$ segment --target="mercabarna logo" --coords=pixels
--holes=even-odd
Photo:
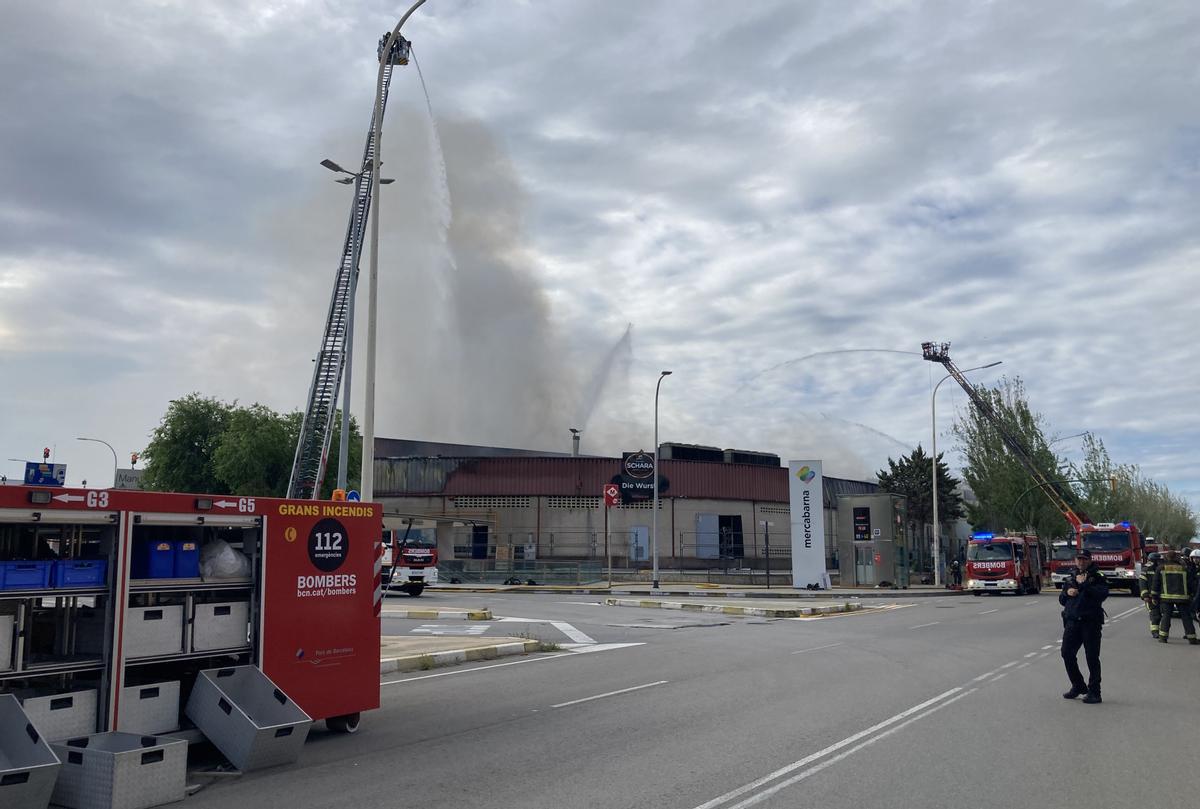
[[[816,477],[816,472],[808,466],[803,466],[797,471],[796,475],[802,482],[807,483],[811,482]]]

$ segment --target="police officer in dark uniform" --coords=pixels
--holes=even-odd
[[[1064,627],[1061,652],[1071,685],[1071,689],[1062,695],[1069,700],[1085,694],[1083,703],[1094,704],[1102,702],[1100,653],[1102,629],[1104,618],[1103,601],[1107,598],[1109,590],[1104,578],[1091,560],[1091,552],[1085,549],[1076,551],[1075,567],[1070,573],[1059,594]],[[1084,649],[1089,675],[1085,684],[1077,659],[1080,646]]]
[[[1147,608],[1150,625],[1150,630],[1152,637],[1157,639],[1159,635],[1159,624],[1161,619],[1159,598],[1151,591],[1158,573],[1158,567],[1161,555],[1155,551],[1147,555],[1143,565],[1139,583],[1141,596]]]

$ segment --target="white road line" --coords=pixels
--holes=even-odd
[[[1038,654],[1037,659],[1041,659],[1046,657],[1050,655],[1052,653],[1048,652],[1043,652],[1043,653]]]
[[[996,670],[993,670],[978,676],[972,679],[972,682],[978,682],[986,679],[996,673]]]
[[[551,705],[550,708],[560,708],[609,697],[640,690],[668,683],[670,681],[664,680],[654,682],[583,698],[558,704]]]
[[[971,692],[958,693],[963,689],[956,687],[857,733],[804,758],[783,767],[763,777],[702,804],[694,809],[712,809],[754,790],[776,779],[803,767],[823,757],[850,745],[869,735],[892,725],[915,714],[923,716],[920,712],[956,694],[960,695],[942,704],[947,704]],[[896,728],[903,727],[906,722]]]
[[[597,642],[584,633],[576,629],[569,623],[557,621],[550,621],[549,623],[568,637],[575,643],[591,644]]]
[[[923,628],[939,624],[942,622],[936,621],[911,627],[909,629],[916,629]]]
[[[978,613],[980,615],[984,615],[998,612],[999,611],[998,607],[997,609],[993,609],[985,611]]]
[[[990,683],[995,682],[1002,678],[1006,676],[1009,672],[1005,671],[998,674],[995,677],[988,681]]]
[[[1017,666],[1017,669],[1019,669],[1027,667],[1031,665],[1031,661],[1026,661]]]
[[[1139,610],[1144,609],[1144,606],[1135,606],[1115,616],[1114,621],[1125,617]]]
[[[763,801],[788,787],[829,767],[863,749],[898,732],[907,726],[973,693],[976,689],[971,689],[942,702],[871,738],[852,748],[770,787],[726,809],[743,809]],[[740,790],[704,804],[696,809],[710,809],[745,791],[744,787]],[[818,757],[827,751],[823,751],[813,757]],[[914,709],[909,709],[905,714],[911,713]],[[831,752],[835,747],[826,749]],[[941,698],[935,698],[932,703]],[[849,740],[844,740],[840,745]]]
[[[790,654],[794,655],[814,651],[837,647],[843,645],[843,643],[835,643],[831,644],[795,651]]]
[[[1055,648],[1055,644],[1050,644],[1042,647],[1041,646],[1042,650],[1047,650]]]
[[[1036,656],[1039,654],[1036,652],[1032,652],[1024,655],[1024,658],[1028,659]]]
[[[1010,668],[1017,665],[1019,661],[1011,661],[999,667],[1000,670]]]

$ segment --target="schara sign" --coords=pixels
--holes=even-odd
[[[619,486],[621,502],[627,502],[653,498],[655,466],[653,454],[640,450],[636,452],[622,452],[622,473],[612,478],[610,482]],[[658,490],[661,495],[669,489],[669,481],[660,475],[658,479]]]

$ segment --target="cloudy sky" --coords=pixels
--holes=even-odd
[[[1199,427],[1200,259],[1200,5],[1193,2],[693,2],[430,0],[407,25],[428,91],[428,107],[415,64],[396,70],[385,129],[382,222],[378,435],[568,450],[570,427],[583,427],[585,453],[650,448],[657,371],[670,368],[659,407],[662,439],[826,459],[828,474],[862,477],[930,437],[930,392],[942,370],[914,356],[924,339],[950,340],[960,368],[1003,360],[979,380],[1019,375],[1054,436],[1094,430],[1120,462],[1135,463],[1200,507]],[[317,164],[325,156],[352,167],[360,160],[373,97],[376,40],[407,7],[368,0],[116,0],[104,3],[18,0],[0,28],[0,269],[0,454],[33,458],[49,445],[72,483],[110,481],[111,454],[75,436],[103,437],[126,454],[142,447],[171,399],[193,392],[288,410],[303,407],[348,215],[349,191]],[[951,424],[966,398],[949,382],[939,396],[939,448],[952,449]],[[1056,446],[1078,458],[1077,438]]]

